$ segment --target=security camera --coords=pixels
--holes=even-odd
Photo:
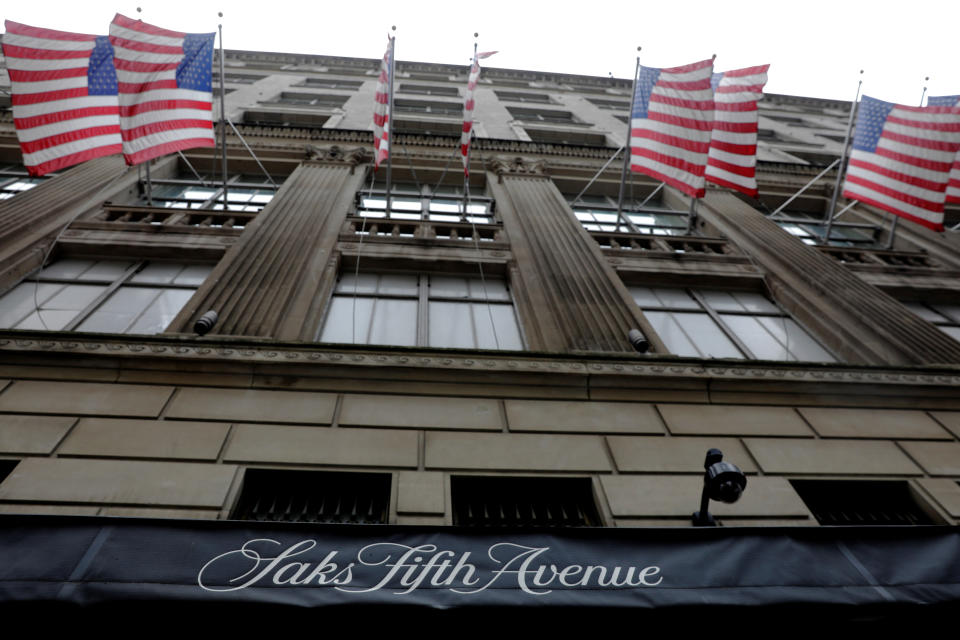
[[[628,339],[636,351],[640,353],[646,353],[650,347],[650,343],[644,334],[637,329],[630,329],[628,333]]]
[[[701,500],[700,510],[693,514],[693,526],[716,526],[716,522],[708,510],[710,499],[726,503],[734,503],[740,498],[746,487],[747,479],[744,473],[736,466],[723,460],[723,453],[718,449],[709,449],[706,456],[705,463],[704,485]]]

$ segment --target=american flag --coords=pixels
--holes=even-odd
[[[167,30],[117,14],[110,25],[110,42],[114,48],[114,62],[118,78],[121,125],[124,157],[130,166],[182,149],[215,146],[212,118],[211,76],[215,33],[191,34]]]
[[[392,62],[394,43],[394,39],[388,36],[388,46],[382,60],[379,78],[376,88],[373,117],[375,157],[375,169],[389,157],[390,128],[388,108],[391,100],[390,91],[390,75],[392,71]]]
[[[959,151],[953,162],[946,191],[946,202],[951,203],[960,203],[960,153]],[[932,96],[928,98],[928,106],[960,107],[960,95],[953,95],[949,96]]]
[[[890,103],[864,96],[860,104],[852,150],[843,191],[844,197],[872,205],[936,230],[943,230],[943,213],[946,188],[951,167],[960,147],[960,111],[947,107],[912,107]]]
[[[464,105],[464,121],[462,129],[461,144],[461,153],[465,176],[468,176],[469,149],[472,135],[474,102],[474,93],[478,80],[480,72],[479,59],[484,59],[498,53],[495,51],[475,54],[469,74]]]
[[[3,50],[11,82],[13,116],[25,166],[31,175],[38,176],[82,162],[121,151],[120,123],[118,118],[117,81],[113,63],[113,51],[107,37],[65,32],[29,26],[6,20]]]
[[[642,67],[636,80],[630,139],[631,151],[631,170],[644,173],[668,184],[695,198],[703,197],[705,190],[704,174],[709,150],[714,113],[714,103],[711,83],[713,60],[709,59],[683,66],[663,69]]]
[[[714,89],[715,115],[706,171],[706,180],[719,185],[734,189],[752,197],[757,196],[757,185],[755,175],[758,123],[758,112],[757,101],[761,99],[769,64],[713,74],[712,84]]]

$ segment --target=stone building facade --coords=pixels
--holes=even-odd
[[[244,489],[262,481],[282,495],[287,471],[321,493],[379,477],[384,498],[366,513],[320,510],[302,519],[406,525],[500,524],[688,527],[699,500],[705,451],[716,446],[749,477],[742,500],[710,507],[722,526],[815,527],[838,508],[818,503],[816,495],[854,496],[858,517],[957,525],[960,514],[960,250],[956,237],[901,223],[890,243],[890,219],[869,207],[853,206],[837,219],[829,246],[817,241],[836,175],[831,169],[780,212],[778,208],[840,155],[849,103],[768,94],[761,104],[757,201],[710,187],[691,221],[687,197],[644,176],[631,176],[624,216],[616,216],[621,157],[603,166],[625,141],[631,83],[623,80],[485,68],[479,85],[468,201],[457,154],[466,67],[399,62],[396,82],[392,209],[385,212],[383,172],[372,173],[370,123],[378,61],[238,51],[226,55],[226,113],[244,139],[229,131],[228,211],[222,208],[219,157],[202,149],[154,161],[150,176],[109,156],[39,181],[24,176],[9,110],[0,117],[0,318],[0,513],[223,520],[239,516]],[[574,479],[594,512],[564,523],[549,515],[465,515],[467,501],[496,490],[496,480],[517,483],[532,505],[569,491],[553,482]],[[298,519],[288,506],[250,508],[262,520]],[[210,309],[220,316],[210,332],[199,337],[193,324]],[[632,328],[648,337],[650,350],[638,354],[627,338]],[[876,495],[895,495],[892,516],[874,505]]]

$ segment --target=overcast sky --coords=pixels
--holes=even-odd
[[[860,68],[865,70],[863,92],[879,99],[913,105],[919,102],[926,75],[930,95],[960,94],[960,3],[955,0],[929,0],[854,2],[847,0],[740,1],[718,2],[672,0],[648,1],[525,2],[521,0],[428,1],[334,0],[306,2],[157,0],[107,2],[100,0],[40,0],[7,4],[3,18],[36,26],[104,35],[115,12],[136,16],[162,27],[189,32],[216,31],[218,10],[224,10],[224,43],[226,48],[381,58],[390,26],[397,25],[397,57],[401,60],[467,64],[471,55],[474,31],[479,32],[479,49],[500,51],[484,66],[630,78],[633,74],[638,45],[641,64],[656,67],[677,66],[717,54],[716,71],[771,63],[767,92],[852,100]]]

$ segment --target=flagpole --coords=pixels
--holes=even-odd
[[[395,36],[390,36],[389,88],[387,126],[387,146],[388,150],[386,174],[386,193],[385,212],[387,217],[390,217],[391,205],[391,188],[392,170],[393,142],[392,138],[394,126],[393,114],[394,90],[394,79],[396,67],[395,60]],[[393,31],[397,30],[395,25],[390,28]]]
[[[469,183],[469,165],[472,146],[473,128],[471,125],[470,138],[467,148],[464,171],[463,217],[464,221],[468,213],[469,199],[468,201]],[[478,38],[478,34],[476,31],[474,34],[475,39],[474,46],[474,54],[468,74],[468,84],[470,75],[473,71],[473,67],[478,62],[477,58],[478,44],[476,38]]]
[[[891,226],[889,239],[885,248],[888,250],[892,249],[895,241],[895,235],[898,221],[900,216],[894,214]],[[929,75],[924,79],[925,86],[923,86],[921,97],[918,106],[922,108],[923,106],[923,101],[928,88],[926,84],[929,80]]]
[[[153,206],[152,195],[152,182],[150,168],[151,161],[148,160],[145,164],[145,176],[146,182],[145,193],[148,206]],[[139,15],[142,11],[142,7],[137,7],[136,10],[138,14],[138,20],[140,19]]]
[[[218,24],[218,29],[220,41],[220,59],[219,63],[220,75],[220,117],[221,139],[222,167],[223,191],[223,210],[227,212],[228,206],[228,180],[226,138],[227,131],[226,126],[225,103],[225,82],[224,59],[224,52],[222,36],[222,24]],[[218,12],[218,17],[223,18],[223,12]]]
[[[830,204],[826,218],[826,227],[823,240],[825,244],[829,245],[830,234],[835,210],[841,187],[841,182],[844,172],[847,151],[855,118],[855,114],[858,108],[860,91],[862,86],[862,77],[864,72],[861,68],[855,98],[851,106],[850,114],[848,120],[848,127],[845,136],[842,149],[840,164],[838,168]]]
[[[618,222],[621,218],[622,214],[626,179],[630,161],[630,142],[632,131],[632,117],[635,105],[637,76],[639,71],[640,62],[639,53],[642,49],[639,45],[637,48],[638,54],[636,58],[636,63],[631,92],[631,104],[627,122],[627,131],[624,146],[624,159],[619,190],[617,213]]]

